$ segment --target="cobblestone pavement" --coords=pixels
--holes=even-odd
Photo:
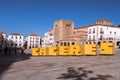
[[[3,56],[5,55],[0,56],[0,80],[120,80],[120,50],[117,49],[116,52],[116,54],[111,56],[79,56],[81,57],[73,56],[68,56],[46,57],[33,57],[27,54],[22,54],[24,55],[19,54],[8,56]]]

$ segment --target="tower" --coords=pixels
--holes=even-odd
[[[60,40],[64,39],[64,38],[69,36],[73,34],[74,26],[74,22],[73,22],[69,20],[63,21],[65,20],[57,20],[59,21],[55,21],[54,26],[53,32],[54,38],[55,43],[59,41]]]

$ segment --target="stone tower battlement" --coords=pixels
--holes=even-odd
[[[53,36],[54,34],[54,40],[57,41],[62,40],[64,38],[69,36],[73,33],[74,29],[74,22],[69,20],[59,20],[57,21],[54,22],[53,34],[54,32]]]

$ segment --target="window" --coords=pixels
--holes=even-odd
[[[113,33],[116,35],[116,32]]]
[[[16,38],[17,40],[17,35]]]
[[[72,41],[72,45],[75,45],[74,41],[73,43]]]
[[[55,27],[58,27],[58,24],[55,24]]]
[[[20,38],[21,40],[21,35]]]
[[[13,40],[13,35],[12,38]]]
[[[104,33],[102,28],[100,28],[100,33],[103,34]]]
[[[15,47],[17,47],[17,44],[15,44]]]
[[[18,45],[21,46],[21,44]]]
[[[95,40],[95,35],[93,35],[93,40]]]
[[[60,45],[63,46],[63,45],[62,41]]]
[[[11,43],[11,47],[13,47],[13,43]]]
[[[64,46],[66,46],[66,42],[64,42]]]
[[[66,26],[71,26],[71,24],[69,23],[67,23]]]
[[[112,34],[111,30],[110,33],[111,34]]]
[[[56,41],[56,43],[59,43],[59,41]]]
[[[89,36],[89,40],[91,40],[91,36]]]
[[[29,49],[31,49],[31,46],[29,46]]]
[[[95,28],[93,28],[93,33],[95,33]]]
[[[100,35],[100,40],[102,40],[103,36],[104,35]]]
[[[70,43],[68,41],[68,46],[70,46]]]
[[[91,29],[89,29],[89,34],[91,34]]]
[[[36,40],[39,40],[39,38],[36,38]]]

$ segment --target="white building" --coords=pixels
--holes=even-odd
[[[42,47],[48,47],[53,46],[54,42],[54,38],[53,34],[51,30],[49,30],[49,31],[45,33],[43,40]]]
[[[115,42],[116,46],[120,40],[120,27],[113,25],[112,24],[109,20],[104,20],[106,19],[102,20],[99,20],[95,23],[97,24],[91,25],[88,27],[88,41],[91,42],[95,42],[106,41],[110,41]]]
[[[21,35],[17,33],[13,33],[13,34],[8,35],[8,40],[11,48],[12,47],[23,47],[24,41],[24,37]]]
[[[26,47],[27,49],[36,48],[40,47],[41,41],[41,39],[39,35],[35,34],[30,34],[30,35],[26,37],[25,41]]]
[[[1,30],[0,31],[0,48],[4,48],[7,44],[7,39],[6,38],[7,36],[6,32],[5,32]]]

